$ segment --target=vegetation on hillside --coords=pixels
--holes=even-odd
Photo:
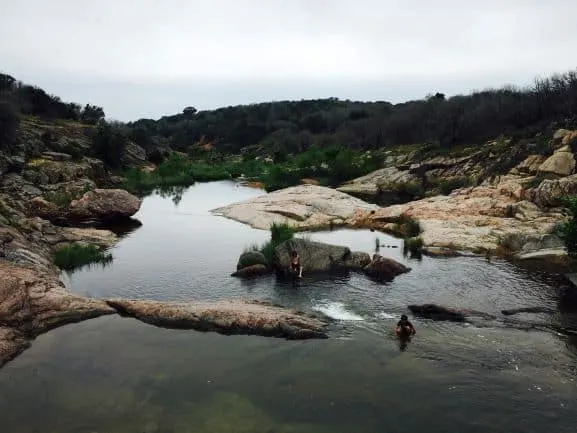
[[[106,121],[103,107],[65,102],[37,87],[21,83],[9,75],[0,74],[0,149],[9,154],[18,144],[21,119],[35,117],[84,125],[90,147],[88,154],[103,160],[109,169],[121,172],[131,168],[123,157],[128,145],[134,143],[146,150],[148,160],[159,166],[159,172],[153,174],[131,170],[127,176],[127,184],[132,190],[149,191],[156,186],[171,185],[188,185],[195,181],[231,178],[242,174],[262,181],[270,191],[298,183],[302,178],[311,177],[326,185],[335,185],[381,167],[385,150],[411,145],[420,153],[453,153],[466,146],[473,147],[496,137],[510,137],[502,140],[490,150],[512,151],[526,145],[527,139],[559,127],[577,128],[577,71],[570,72],[538,80],[526,88],[505,87],[449,97],[441,93],[435,93],[423,99],[397,104],[386,102],[358,102],[333,98],[312,100],[270,102],[199,111],[190,105],[179,114],[124,123]],[[505,170],[517,160],[516,154],[509,158],[493,158],[490,163],[495,173]],[[456,187],[470,184],[470,179],[456,179],[437,186],[441,193],[448,193]],[[180,157],[171,156],[172,151],[182,152]],[[416,190],[409,193],[419,196],[423,191]]]

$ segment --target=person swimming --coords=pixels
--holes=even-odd
[[[291,262],[290,266],[291,268],[291,272],[296,273],[298,273],[299,278],[302,278],[302,272],[303,268],[300,262],[300,257],[296,251],[292,251],[291,254]]]
[[[412,323],[409,321],[407,315],[403,314],[400,319],[396,326],[395,330],[396,334],[400,337],[409,337],[416,334],[416,331]]]

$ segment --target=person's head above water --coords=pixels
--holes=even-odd
[[[405,322],[409,320],[408,319],[407,315],[403,314],[401,316],[401,321]]]
[[[296,257],[298,255],[296,251],[293,250],[291,253],[291,257]]]

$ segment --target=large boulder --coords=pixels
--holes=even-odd
[[[380,281],[391,281],[397,276],[410,271],[410,268],[390,258],[387,258],[376,254],[368,265],[364,267],[364,271],[367,275]]]
[[[147,157],[147,153],[145,149],[130,141],[125,147],[121,158],[124,166],[129,167],[137,167],[142,166],[148,164]]]
[[[564,197],[577,194],[577,175],[574,175],[566,177],[552,180],[544,180],[537,188],[533,188],[525,191],[525,197],[539,206],[543,208],[550,207],[557,207],[562,205],[562,201]]]
[[[375,198],[392,203],[397,203],[412,198],[411,189],[418,189],[421,185],[421,181],[419,177],[411,173],[407,170],[400,170],[394,167],[386,167],[378,170],[361,177],[354,179],[339,187],[336,190],[362,198],[375,199]]]
[[[547,158],[541,155],[529,155],[528,157],[510,171],[511,174],[518,175],[530,175],[532,176],[537,174],[541,165],[545,162]]]
[[[258,229],[269,230],[273,223],[285,223],[299,229],[310,229],[325,228],[342,225],[357,212],[361,210],[376,210],[378,206],[370,204],[346,194],[327,187],[312,185],[299,185],[259,196],[220,208],[212,210],[213,213],[247,224]]]
[[[538,170],[540,174],[551,174],[559,176],[567,176],[572,175],[575,171],[576,162],[574,158],[573,154],[569,145],[566,145],[559,149],[542,164],[541,165]]]
[[[146,323],[162,327],[184,329],[193,329],[206,332],[211,331],[227,335],[236,334],[258,335],[289,339],[302,339],[327,338],[326,323],[318,318],[299,312],[286,309],[267,302],[238,300],[211,302],[167,302],[132,300],[109,300],[108,304],[122,315],[133,317]]]
[[[351,270],[362,270],[370,261],[370,257],[367,253],[357,252],[353,253],[348,247],[332,245],[298,238],[295,238],[284,242],[276,247],[274,257],[274,267],[278,275],[287,275],[290,270],[291,259],[290,255],[293,250],[299,254],[304,273],[318,273],[339,272]]]
[[[96,189],[85,193],[80,199],[71,201],[69,208],[69,216],[74,219],[81,220],[95,220],[104,221],[130,217],[137,213],[141,206],[142,200],[124,190],[118,189]]]

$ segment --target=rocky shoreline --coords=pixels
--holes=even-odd
[[[459,157],[437,157],[425,160],[409,155],[388,158],[389,166],[357,179],[353,179],[337,189],[313,185],[299,185],[213,210],[213,213],[244,223],[259,229],[268,229],[272,223],[287,223],[297,230],[323,230],[341,227],[373,229],[404,237],[398,219],[409,217],[419,221],[424,247],[432,251],[460,251],[478,254],[501,254],[523,259],[566,259],[567,255],[562,241],[556,234],[556,226],[566,218],[561,209],[563,197],[577,194],[576,162],[572,149],[577,139],[577,131],[558,130],[548,145],[550,149],[548,154],[529,154],[535,145],[528,144],[509,155],[490,152],[497,143],[488,143],[483,150]],[[504,174],[494,175],[489,170],[503,158],[520,161]],[[408,190],[430,187],[422,198],[399,200]],[[381,200],[384,195],[396,197],[392,204],[382,207],[363,200]],[[434,189],[438,186],[451,190],[444,193]]]

